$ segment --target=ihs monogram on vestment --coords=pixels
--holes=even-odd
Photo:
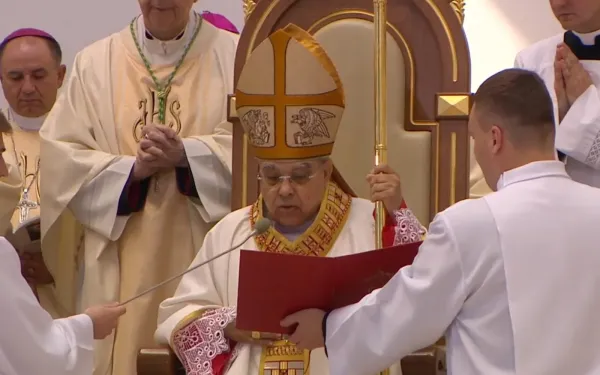
[[[133,128],[133,136],[136,142],[140,142],[142,138],[142,128],[148,124],[160,124],[158,117],[159,115],[159,95],[163,95],[168,99],[171,89],[169,86],[163,94],[150,89],[148,91],[148,97],[138,101],[137,106],[141,113],[135,121]],[[181,102],[176,99],[166,102],[167,109],[165,125],[175,130],[178,135],[181,131],[182,126],[181,115]]]

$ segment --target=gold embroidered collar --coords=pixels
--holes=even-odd
[[[326,256],[333,246],[349,215],[352,197],[344,192],[336,183],[330,182],[316,218],[311,226],[300,236],[292,242],[272,227],[265,233],[254,238],[259,250],[268,252],[283,253],[310,256]],[[252,228],[259,219],[263,217],[263,200],[261,195],[251,208],[250,220]]]

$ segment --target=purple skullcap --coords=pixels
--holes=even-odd
[[[29,36],[34,37],[38,37],[42,38],[47,39],[56,43],[58,43],[54,37],[45,31],[33,28],[23,28],[17,30],[13,32],[4,39],[0,44],[0,49],[2,49],[11,41],[23,37],[27,37]]]
[[[239,35],[239,32],[235,25],[224,16],[220,14],[204,11],[202,14],[204,20],[216,27]]]

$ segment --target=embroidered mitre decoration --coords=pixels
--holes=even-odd
[[[279,159],[302,159],[329,156],[333,149],[335,139],[345,106],[343,87],[337,71],[332,62],[323,49],[309,33],[292,24],[278,30],[262,42],[252,53],[244,66],[236,88],[236,110],[257,158],[266,160]]]

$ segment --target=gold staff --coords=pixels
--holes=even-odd
[[[386,12],[387,0],[374,0],[374,13],[375,35],[374,41],[375,49],[375,109],[374,113],[375,121],[375,165],[387,164],[387,96],[386,77],[387,47],[386,43],[387,33],[387,17]],[[383,248],[382,233],[385,222],[386,212],[382,201],[376,202],[376,248]],[[389,375],[390,371],[386,369],[378,375]]]
[[[375,165],[387,164],[387,102],[386,79],[386,61],[387,49],[386,45],[387,29],[387,18],[386,14],[387,0],[374,0],[375,48],[375,112]],[[383,248],[382,233],[385,222],[386,213],[383,202],[376,202],[376,248]]]

